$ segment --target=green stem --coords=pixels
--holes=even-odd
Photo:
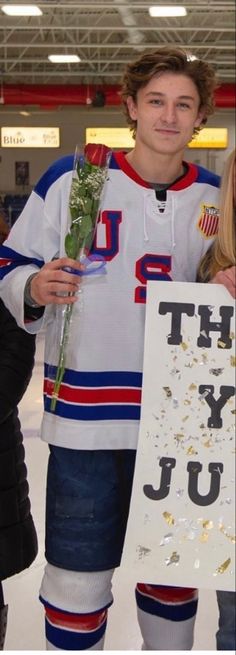
[[[63,325],[63,330],[62,337],[60,345],[59,358],[54,385],[51,401],[50,408],[52,412],[55,411],[57,401],[60,388],[63,378],[65,370],[66,350],[67,345],[69,336],[69,329],[72,313],[73,307],[73,303],[66,306]]]

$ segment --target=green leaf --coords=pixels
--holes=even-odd
[[[78,208],[79,207],[74,206],[70,206],[70,210],[72,221],[75,221],[77,218],[79,213]]]
[[[91,231],[93,227],[92,221],[90,215],[84,215],[80,225],[79,234],[79,236],[85,239]]]
[[[86,214],[90,214],[91,212],[92,207],[93,203],[93,199],[88,197],[87,198],[84,202],[84,213]]]
[[[79,186],[79,193],[80,197],[86,197],[87,193],[87,190],[86,185],[81,183]]]
[[[77,241],[72,233],[68,233],[65,238],[65,249],[67,256],[73,259],[76,259],[77,255],[77,251],[78,245]]]

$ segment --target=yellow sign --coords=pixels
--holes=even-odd
[[[60,145],[60,131],[58,127],[1,127],[1,147],[6,148],[58,148]]]
[[[101,143],[109,147],[122,149],[125,148],[133,148],[134,144],[134,140],[129,129],[130,128],[98,128],[94,127],[92,128],[86,128],[86,143]]]
[[[227,148],[228,144],[228,132],[227,128],[203,128],[198,135],[195,136],[188,145],[189,148]]]
[[[86,128],[86,143],[102,143],[112,148],[126,149],[134,147],[134,140],[130,131],[129,128],[112,128],[94,127],[92,128]],[[228,144],[228,132],[227,128],[203,128],[197,136],[192,139],[192,140],[188,145],[189,148],[227,148]]]

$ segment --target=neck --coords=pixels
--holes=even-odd
[[[135,146],[133,150],[126,154],[126,158],[128,162],[140,177],[144,180],[148,182],[171,183],[185,172],[184,171],[182,160],[183,152],[169,155],[168,154],[156,153],[149,150],[148,152],[142,153],[139,147]]]

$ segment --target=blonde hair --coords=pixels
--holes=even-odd
[[[236,255],[235,213],[236,203],[235,176],[235,166],[236,151],[235,148],[226,161],[221,182],[220,199],[220,214],[218,234],[210,251],[210,258],[207,252],[199,267],[199,276],[203,281],[207,278],[211,280],[219,270],[224,270],[235,265]]]

